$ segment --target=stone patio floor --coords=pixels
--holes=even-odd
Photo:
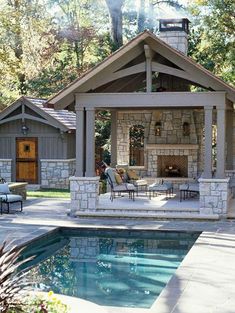
[[[76,227],[91,227],[127,229],[178,230],[202,231],[202,233],[164,290],[150,309],[139,309],[115,307],[103,307],[101,311],[109,313],[203,313],[234,313],[235,303],[235,220],[205,221],[168,220],[112,219],[75,219],[67,216],[69,201],[58,199],[28,199],[25,204],[23,212],[12,211],[12,214],[3,214],[0,218],[0,241],[15,238],[17,243],[21,244],[31,240],[52,230],[59,226]],[[234,201],[231,209],[235,208]],[[98,309],[91,312],[98,313]],[[84,312],[90,313],[84,308]]]

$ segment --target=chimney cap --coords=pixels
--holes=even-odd
[[[188,35],[189,31],[189,25],[190,21],[186,18],[173,18],[171,19],[159,19],[159,30],[160,32],[173,31],[185,31]]]

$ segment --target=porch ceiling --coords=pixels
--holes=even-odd
[[[139,93],[76,93],[76,107],[99,108],[143,108],[168,107],[208,107],[214,106],[224,108],[226,105],[226,92],[170,92],[148,93],[142,93],[138,92]]]

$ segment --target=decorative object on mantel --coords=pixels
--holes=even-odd
[[[183,125],[183,136],[189,136],[190,134],[190,124],[188,122],[184,122]]]
[[[157,123],[156,121],[155,128],[155,135],[157,136],[161,136],[161,130],[162,126],[160,121],[158,121]]]

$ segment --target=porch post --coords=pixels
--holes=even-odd
[[[86,108],[86,172],[85,176],[88,177],[94,177],[95,175],[95,109],[93,108]]]
[[[226,130],[226,138],[227,156],[226,161],[227,159],[226,169],[228,170],[232,170],[233,168],[233,111],[232,109],[228,109],[226,112],[227,125]]]
[[[217,107],[217,164],[216,177],[219,178],[224,178],[225,176],[225,135],[226,123],[225,112],[225,108]]]
[[[145,54],[146,60],[146,91],[148,92],[152,92],[152,53],[150,47],[148,45],[144,45]]]
[[[84,118],[85,114],[84,113],[84,107],[80,107],[76,106],[75,111],[76,109],[76,177],[83,177],[84,175]]]
[[[111,166],[114,167],[117,165],[117,112],[118,111],[114,110],[112,111],[111,112]]]
[[[204,157],[204,173],[203,177],[206,178],[211,178],[212,176],[212,118],[213,106],[206,106],[208,107],[204,107],[204,111],[205,117],[204,115],[205,125],[205,138]]]

